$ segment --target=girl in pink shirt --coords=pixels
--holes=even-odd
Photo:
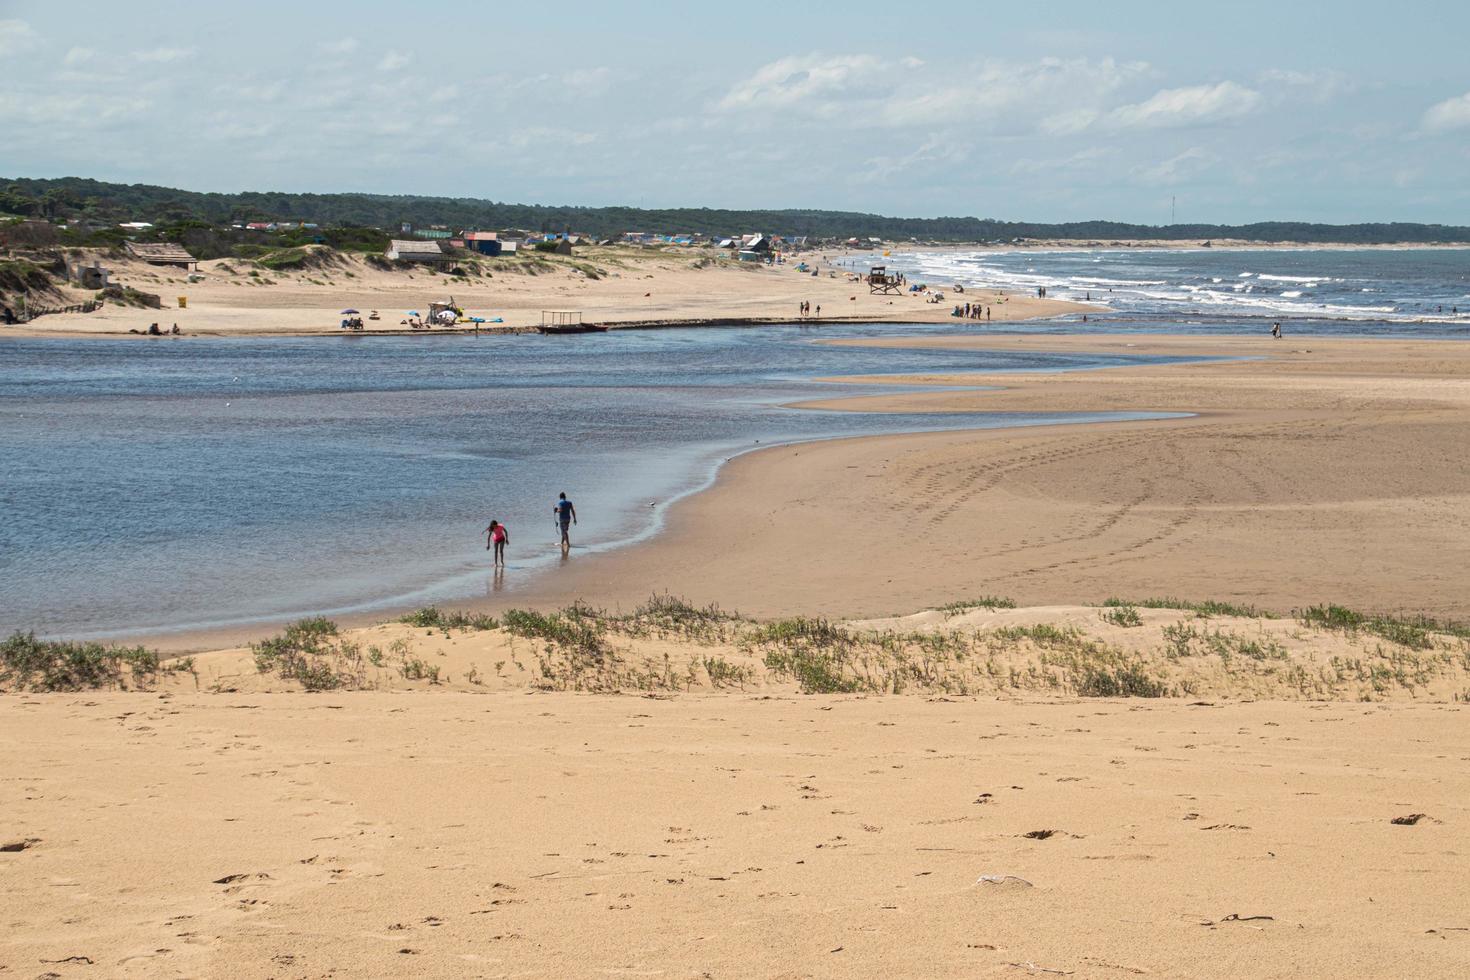
[[[507,527],[496,520],[492,520],[486,530],[487,536],[487,549],[494,548],[493,565],[504,566],[504,550],[509,540]]]

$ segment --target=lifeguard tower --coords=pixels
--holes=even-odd
[[[870,287],[870,294],[896,294],[901,293],[901,287],[896,277],[889,275],[886,271],[886,266],[872,266],[868,278],[868,283]]]

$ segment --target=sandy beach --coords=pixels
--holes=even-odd
[[[799,302],[811,302],[815,321],[948,322],[955,299],[984,302],[992,308],[992,321],[1011,321],[1090,310],[1085,305],[994,291],[949,295],[950,302],[929,303],[921,293],[876,294],[816,253],[797,254],[780,266],[734,262],[707,249],[659,250],[597,245],[568,256],[529,254],[515,259],[481,259],[480,273],[461,277],[419,269],[381,269],[355,254],[318,250],[304,268],[271,271],[244,260],[215,260],[199,263],[200,282],[189,282],[183,269],[153,266],[135,260],[103,258],[113,282],[162,297],[163,310],[108,305],[95,313],[46,315],[24,325],[0,328],[0,336],[124,335],[158,321],[165,331],[177,323],[185,336],[339,335],[343,308],[363,311],[364,333],[411,332],[404,315],[451,296],[470,315],[504,322],[484,325],[483,331],[524,329],[541,325],[543,309],[579,311],[584,322],[615,326],[794,321]],[[70,290],[66,302],[83,302],[93,294]],[[816,277],[795,269],[800,261],[810,262]],[[365,319],[375,309],[380,320]]]
[[[1218,359],[1210,362],[1065,373],[873,378],[869,381],[971,386],[956,390],[810,403],[808,407],[902,411],[1131,411],[1191,413],[1176,420],[883,437],[775,448],[742,456],[725,466],[717,489],[674,508],[666,535],[650,547],[591,557],[547,580],[545,599],[591,598],[628,605],[664,589],[760,615],[875,616],[994,593],[1032,605],[1163,595],[1245,601],[1280,610],[1333,601],[1380,610],[1463,616],[1464,591],[1457,570],[1470,560],[1470,472],[1462,465],[1470,395],[1470,353],[1454,342],[1311,338],[1099,336],[901,338],[886,343],[994,349],[1123,351]]]
[[[972,976],[1460,976],[1470,967],[1470,923],[1463,910],[1466,739],[1463,707],[1447,705],[1029,703],[713,695],[674,698],[355,693],[336,695],[121,695],[14,699],[1,716],[7,834],[42,838],[23,852],[0,854],[6,896],[0,959],[15,976],[669,976],[673,977]],[[1428,814],[1412,827],[1390,822],[1415,811]]]
[[[0,874],[5,882],[0,967],[13,976],[1054,976],[1462,976],[1470,967],[1470,923],[1462,913],[1470,632],[1442,621],[1463,619],[1470,358],[1457,343],[1300,338],[1007,335],[879,343],[1179,354],[1191,363],[1067,373],[882,378],[936,389],[816,403],[837,410],[1187,412],[1181,419],[869,438],[773,448],[733,459],[712,489],[674,506],[665,532],[644,546],[574,560],[476,619],[331,629],[144,666],[123,660],[90,689],[36,694],[39,673],[0,682]],[[746,616],[679,605],[633,613],[651,593],[666,592]],[[577,600],[610,612],[539,615]]]

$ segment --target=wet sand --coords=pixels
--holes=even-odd
[[[579,598],[628,605],[663,590],[761,615],[879,616],[992,593],[1029,605],[1100,601],[1109,596],[1244,600],[1278,611],[1323,602],[1457,617],[1465,614],[1461,569],[1470,561],[1470,434],[1470,349],[1455,342],[1132,336],[904,338],[879,343],[997,349],[1116,351],[1231,358],[1224,361],[1077,372],[866,379],[879,382],[990,386],[1000,390],[947,390],[809,403],[809,407],[893,411],[1133,411],[1194,413],[1188,419],[880,437],[773,448],[737,458],[724,467],[716,488],[674,507],[665,533],[647,545],[578,560],[532,584],[531,598],[551,603]]]

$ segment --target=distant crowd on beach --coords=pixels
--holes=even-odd
[[[952,312],[952,316],[965,319],[990,321],[991,317],[991,308],[980,303],[965,302],[964,304],[955,306]]]

